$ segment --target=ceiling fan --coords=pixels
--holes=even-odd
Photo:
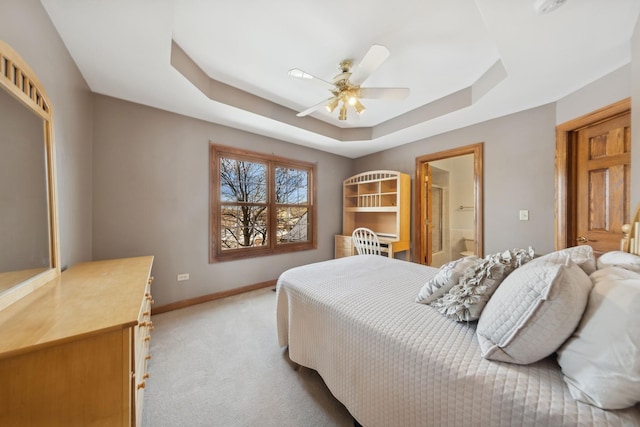
[[[389,57],[390,53],[386,47],[381,45],[373,45],[351,73],[353,62],[347,59],[340,62],[338,66],[340,73],[335,76],[331,82],[319,78],[297,68],[289,70],[288,75],[297,78],[317,81],[330,86],[331,97],[297,114],[298,117],[306,116],[323,107],[331,114],[340,104],[338,120],[347,120],[347,107],[351,106],[358,114],[362,114],[366,109],[360,100],[367,99],[402,100],[409,95],[409,88],[369,88],[361,86],[372,73]]]

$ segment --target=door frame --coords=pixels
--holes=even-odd
[[[475,252],[478,257],[483,257],[484,246],[483,239],[483,142],[478,143],[425,155],[416,157],[415,164],[415,171],[416,175],[414,185],[414,193],[415,197],[414,210],[414,240],[415,244],[414,249],[417,256],[417,262],[421,264],[425,263],[426,256],[424,244],[427,238],[423,225],[424,218],[422,217],[422,213],[425,208],[423,206],[425,198],[423,181],[424,181],[423,164],[439,160],[471,154],[474,156],[474,214]]]
[[[555,250],[575,246],[576,232],[576,172],[577,150],[577,131],[581,129],[629,112],[631,108],[631,98],[627,98],[556,126],[555,173],[555,238]]]

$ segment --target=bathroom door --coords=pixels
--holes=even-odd
[[[425,237],[423,241],[424,247],[423,255],[425,265],[432,265],[432,235],[433,221],[432,178],[431,166],[427,163],[423,163],[423,172],[424,182],[423,193],[424,197],[423,210],[421,217],[424,218],[424,228],[423,232]]]
[[[453,158],[466,155],[473,155],[473,180],[474,218],[473,222],[476,256],[483,257],[483,208],[482,204],[483,198],[483,142],[416,157],[415,169],[416,173],[414,191],[415,196],[414,227],[415,233],[413,246],[416,250],[416,259],[418,263],[432,265],[432,209],[431,200],[432,173],[429,162]]]

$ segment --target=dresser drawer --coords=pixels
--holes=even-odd
[[[335,245],[336,249],[339,248],[351,250],[352,246],[352,240],[351,236],[340,235],[336,235],[335,238]]]
[[[335,258],[339,258],[354,255],[353,251],[353,247],[352,240],[351,236],[339,235],[335,235]]]
[[[153,327],[153,323],[151,319],[151,306],[153,303],[153,298],[151,292],[151,285],[154,277],[150,277],[147,282],[138,318],[138,324],[135,328],[135,337],[134,370],[133,377],[134,381],[133,396],[133,409],[136,425],[140,425],[142,413],[142,404],[147,381],[150,376],[148,369],[148,362],[151,357],[149,353],[151,334]]]

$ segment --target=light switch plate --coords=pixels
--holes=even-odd
[[[519,213],[519,219],[522,221],[528,221],[529,219],[529,211],[527,210],[520,210]]]

